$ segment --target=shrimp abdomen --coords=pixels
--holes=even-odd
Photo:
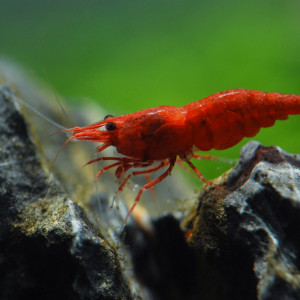
[[[252,137],[256,135],[262,127],[268,127],[273,126],[276,120],[286,120],[290,114],[300,114],[300,95],[295,95],[272,93],[240,89],[236,89],[214,94],[202,100],[196,101],[185,106],[188,117],[188,122],[193,125],[194,137],[194,145],[200,150],[209,150],[213,148],[220,150],[228,148],[236,144],[245,137]]]

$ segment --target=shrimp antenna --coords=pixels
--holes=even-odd
[[[59,129],[63,131],[65,131],[66,128],[64,127],[60,124],[49,118],[36,109],[28,103],[23,100],[20,98],[12,94],[7,94],[6,92],[6,96],[17,102],[21,103],[30,110],[32,111],[43,119],[50,123]]]
[[[65,116],[67,120],[68,120],[70,124],[71,123],[74,128],[75,126],[75,124],[71,117],[69,116],[61,102],[58,97],[55,91],[50,83],[50,81],[47,73],[43,65],[42,67],[43,71],[49,86],[52,88],[55,98],[62,112]]]

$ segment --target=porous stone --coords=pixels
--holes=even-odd
[[[202,299],[258,299],[262,300],[287,299],[299,299],[300,295],[300,240],[299,236],[300,228],[300,160],[298,155],[289,154],[277,147],[266,147],[256,142],[251,142],[242,149],[240,161],[236,167],[223,177],[223,192],[210,187],[203,190],[199,203],[192,214],[186,222],[188,242],[201,258],[202,265],[209,271],[206,275],[202,273],[203,292]],[[215,276],[213,286],[211,280]]]
[[[184,219],[176,219],[171,215],[162,216],[152,221],[151,226],[147,228],[134,224],[126,226],[125,242],[131,254],[136,276],[149,291],[152,299],[171,299],[244,300],[295,300],[300,298],[300,237],[300,159],[298,155],[289,154],[277,147],[266,147],[256,142],[251,142],[242,149],[239,163],[216,181],[223,189],[219,190],[212,186],[204,186],[198,201],[191,213]],[[178,220],[182,221],[183,233],[180,228]]]
[[[15,94],[8,85],[2,84],[0,88],[0,255],[0,299],[23,299],[27,297],[31,299],[133,299],[129,287],[123,276],[117,252],[112,244],[89,222],[83,209],[70,198],[64,191],[57,180],[48,178],[45,172],[47,168],[41,161],[37,148],[28,127],[28,123],[21,111]]]

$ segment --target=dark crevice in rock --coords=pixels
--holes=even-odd
[[[127,225],[125,228],[125,244],[129,247],[134,265],[134,271],[141,282],[150,290],[153,299],[175,299],[196,299],[197,287],[199,279],[197,273],[197,259],[195,253],[187,244],[178,222],[173,216],[168,215],[153,221],[153,232],[146,231],[133,225]]]

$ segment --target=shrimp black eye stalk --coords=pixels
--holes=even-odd
[[[153,173],[165,167],[165,172],[150,182],[142,186],[137,195],[133,204],[128,213],[125,223],[144,191],[153,187],[160,182],[170,174],[178,157],[186,162],[196,173],[200,180],[210,185],[215,185],[210,181],[205,179],[201,173],[191,162],[191,158],[196,157],[195,150],[206,151],[213,149],[222,150],[232,147],[245,137],[253,137],[259,132],[260,128],[273,126],[276,120],[286,120],[291,114],[300,114],[300,95],[292,95],[239,89],[235,89],[211,95],[204,99],[193,102],[182,107],[160,106],[117,117],[107,116],[104,120],[86,127],[75,127],[65,130],[73,134],[65,144],[72,140],[91,141],[100,143],[95,152],[100,152],[112,145],[124,157],[100,157],[88,162],[88,164],[104,160],[115,161],[111,164],[104,167],[98,172],[97,177],[110,168],[117,167],[115,175],[123,180],[117,191],[121,191],[131,176]],[[131,168],[140,168],[143,170],[130,172]]]

